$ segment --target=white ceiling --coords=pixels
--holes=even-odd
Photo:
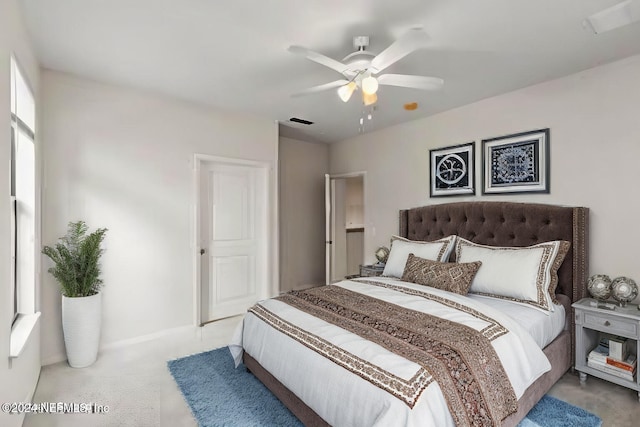
[[[430,37],[430,47],[410,54],[384,72],[435,76],[445,79],[445,87],[436,93],[381,85],[373,119],[366,122],[365,132],[423,117],[486,98],[640,53],[640,22],[598,35],[583,27],[584,18],[622,0],[229,0],[21,0],[24,16],[42,66],[96,80],[145,89],[233,111],[240,111],[280,121],[282,135],[313,141],[335,142],[358,134],[362,107],[358,96],[343,104],[334,90],[299,98],[290,98],[293,92],[341,78],[338,73],[287,51],[288,45],[297,44],[339,60],[353,51],[352,36],[370,35],[370,51],[378,53],[411,28],[421,25]],[[307,127],[287,121],[296,116],[316,123]],[[404,111],[403,104],[418,101],[417,111]],[[634,13],[638,14],[639,0],[634,0]]]

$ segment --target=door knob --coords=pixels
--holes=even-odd
[[[206,250],[203,248],[201,248],[200,251],[200,255],[201,255],[205,254]]]

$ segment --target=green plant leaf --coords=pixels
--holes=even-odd
[[[60,285],[63,295],[70,297],[81,297],[93,295],[99,291],[103,282],[100,277],[101,270],[99,261],[104,252],[101,246],[108,230],[102,227],[87,235],[88,227],[84,221],[78,221],[68,223],[67,234],[59,239],[54,247],[44,246],[42,253],[50,258],[54,265],[48,270]]]

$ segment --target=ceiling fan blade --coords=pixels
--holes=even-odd
[[[340,79],[342,80],[338,80],[324,84],[316,86],[314,86],[291,95],[293,97],[297,97],[328,90],[339,87],[345,85],[349,83],[349,81],[345,79]]]
[[[377,77],[379,85],[384,85],[404,87],[427,90],[436,90],[441,88],[444,84],[444,80],[440,78],[432,77],[397,74],[384,74]]]
[[[420,28],[415,28],[410,30],[393,43],[373,59],[371,63],[372,72],[375,74],[380,72],[397,61],[416,50],[426,47],[429,39],[428,35]]]
[[[297,55],[303,56],[310,60],[330,68],[340,73],[342,73],[348,69],[347,65],[319,53],[300,46],[293,45],[288,48],[288,51],[293,53]]]

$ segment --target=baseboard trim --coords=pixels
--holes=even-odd
[[[67,358],[65,354],[54,354],[56,355],[49,356],[41,360],[41,364],[43,367],[45,366],[54,364],[65,361]]]
[[[201,328],[193,325],[184,326],[168,329],[128,339],[116,341],[101,345],[98,354],[110,351],[165,337],[176,334],[183,334],[191,331],[195,334],[201,334]],[[67,360],[66,354],[57,354],[42,360],[42,366],[45,366],[62,362]]]
[[[145,335],[128,339],[112,342],[104,345],[100,347],[100,351],[107,351],[121,348],[141,343],[176,334],[180,334],[192,331],[196,334],[200,332],[200,327],[193,325],[184,326],[168,329]]]

